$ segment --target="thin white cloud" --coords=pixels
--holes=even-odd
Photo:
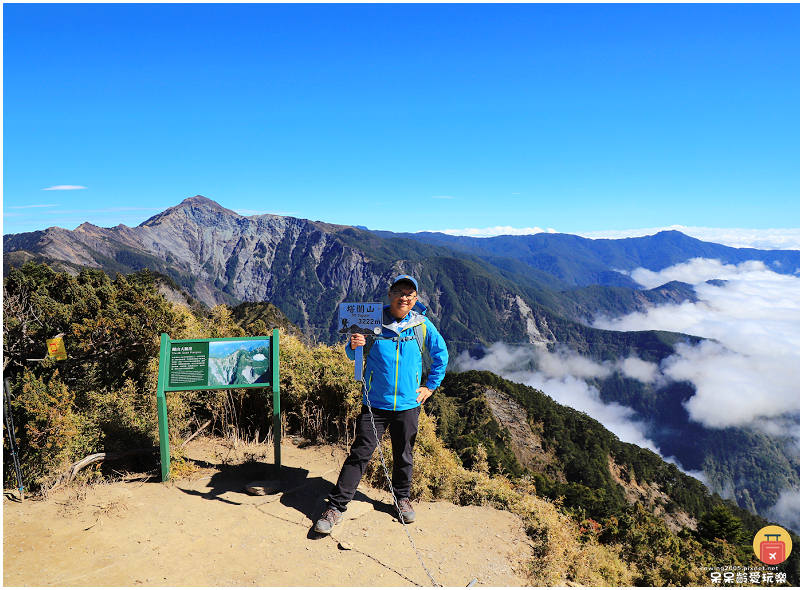
[[[659,387],[665,383],[665,379],[661,372],[658,365],[654,363],[645,361],[635,357],[630,357],[618,363],[617,368],[622,374],[629,378],[637,380],[644,383],[652,384]]]
[[[769,510],[768,517],[777,522],[784,524],[795,531],[800,531],[800,490],[796,489],[790,489],[782,492],[776,504]]]
[[[8,223],[4,223],[4,233],[19,233],[29,231],[39,231],[51,227],[58,227],[73,230],[85,222],[101,227],[114,227],[121,224],[131,227],[138,225],[155,213],[164,211],[167,207],[126,207],[110,207],[94,209],[75,209],[69,210],[39,209],[22,212],[4,212],[4,218],[12,219],[13,223],[10,228]]]
[[[576,235],[592,239],[619,239],[652,235],[662,231],[676,230],[700,240],[740,248],[751,248],[767,250],[779,249],[794,250],[800,249],[800,228],[770,229],[720,228],[697,227],[676,225],[666,227],[643,229],[598,231],[592,232],[581,232]]]
[[[61,206],[58,204],[40,204],[36,205],[15,206],[7,207],[10,209],[18,209],[37,208],[41,208],[52,207]],[[46,190],[48,189],[44,189],[42,190]]]
[[[42,189],[40,190],[68,190],[85,189],[88,187],[73,185],[56,185],[58,186],[53,186],[48,188]]]
[[[101,213],[110,213],[148,211],[164,211],[164,209],[159,207],[107,207],[107,208],[84,210],[60,210],[48,211],[48,213],[53,213],[73,215],[79,215]]]
[[[550,227],[546,230],[538,227],[529,228],[514,228],[510,226],[494,226],[496,227],[482,228],[448,229],[442,230],[427,230],[451,235],[474,237],[492,237],[502,235],[531,235],[541,233],[559,233]]]
[[[661,231],[676,230],[700,240],[738,248],[752,248],[766,250],[782,249],[789,250],[800,250],[800,228],[774,229],[708,228],[673,225],[665,227],[644,229],[598,231],[592,232],[578,232],[574,234],[591,239],[620,239],[653,235]],[[476,237],[492,237],[500,235],[530,235],[540,233],[560,233],[550,227],[546,230],[539,227],[516,228],[508,226],[494,226],[496,227],[435,230],[425,230],[453,235]],[[432,197],[436,198],[449,198],[447,197]]]
[[[450,196],[433,196],[430,198],[439,199],[453,199],[456,197]]]

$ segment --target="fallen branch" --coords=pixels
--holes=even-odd
[[[61,474],[51,490],[55,489],[61,485],[70,483],[77,473],[85,467],[93,463],[117,459],[130,455],[141,454],[158,453],[160,448],[152,448],[148,449],[137,449],[113,453],[96,453],[88,456],[72,465],[68,470]]]
[[[182,443],[181,448],[182,448],[190,441],[209,425],[211,424],[211,420],[208,420],[207,422],[203,424],[200,428],[191,435]]]

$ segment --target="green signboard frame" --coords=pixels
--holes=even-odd
[[[279,331],[274,329],[271,337],[262,336],[258,337],[202,339],[171,340],[167,334],[161,334],[157,395],[162,481],[168,481],[170,470],[170,455],[166,400],[166,392],[175,391],[231,389],[258,387],[262,388],[271,387],[273,396],[273,436],[275,465],[279,475],[281,467],[280,445],[281,441],[279,351]],[[229,352],[243,354],[247,363],[243,371],[236,371],[234,376],[222,380],[216,367],[216,359]]]

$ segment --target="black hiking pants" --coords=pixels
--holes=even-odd
[[[407,410],[398,411],[384,410],[373,408],[375,431],[373,430],[368,407],[363,404],[361,413],[357,419],[356,436],[348,457],[344,463],[336,485],[328,497],[329,506],[338,510],[344,512],[348,503],[353,499],[358,485],[378,443],[388,426],[392,444],[393,456],[392,484],[397,500],[410,497],[413,466],[413,451],[418,429],[421,406]]]

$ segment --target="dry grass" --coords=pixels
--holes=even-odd
[[[181,458],[180,459],[174,460],[170,462],[170,479],[173,480],[191,479],[200,469],[194,462]]]
[[[85,529],[87,531],[101,523],[105,517],[120,516],[122,512],[128,511],[127,501],[124,499],[117,499],[102,505],[95,505],[96,509],[93,514],[96,518],[95,523]]]

